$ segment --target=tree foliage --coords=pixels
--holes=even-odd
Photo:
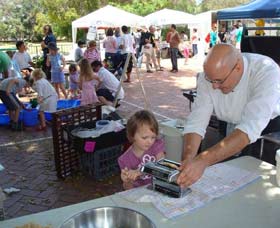
[[[202,1],[199,7],[201,12],[212,10],[216,10],[221,9],[232,7],[244,4],[249,2],[252,0],[222,0],[224,1],[218,0],[202,0]]]

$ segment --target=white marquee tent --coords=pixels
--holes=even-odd
[[[138,26],[142,23],[143,25],[143,17],[133,14],[112,6],[108,5],[95,11],[91,13],[72,22],[72,42],[75,43],[76,41],[77,29],[80,28],[89,28],[90,26],[103,27],[115,27],[124,25],[131,26]]]
[[[165,8],[165,9],[160,10],[150,14],[144,17],[144,18],[146,25],[152,25],[161,26],[175,24],[184,24],[193,25],[201,23],[196,19],[196,18],[194,15],[179,11],[168,9]]]

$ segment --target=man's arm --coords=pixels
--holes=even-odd
[[[202,138],[199,134],[193,133],[188,133],[184,135],[184,151],[182,156],[182,160],[184,160],[191,161],[196,155],[198,151]]]
[[[180,169],[181,172],[176,182],[182,187],[190,186],[198,180],[202,176],[204,171],[207,167],[223,160],[230,157],[235,154],[241,151],[244,147],[248,145],[250,141],[247,134],[236,128],[231,134],[212,147],[204,151],[195,157],[191,161],[187,160],[184,160]]]

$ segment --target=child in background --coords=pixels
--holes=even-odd
[[[83,50],[83,48],[85,44],[85,42],[81,40],[79,40],[77,44],[78,46],[75,51],[75,62],[77,63],[82,59],[84,55]]]
[[[70,64],[69,68],[70,88],[71,98],[76,98],[78,97],[79,83],[79,78],[78,69],[76,64]]]
[[[140,171],[140,169],[145,163],[150,162],[154,162],[164,157],[164,144],[163,140],[157,138],[159,132],[158,125],[157,121],[152,113],[146,110],[142,110],[137,112],[131,117],[129,119],[127,123],[127,136],[132,145],[124,154],[119,157],[118,161],[121,171],[121,178],[123,182],[123,186],[125,190],[137,187],[151,183],[151,177],[147,175],[143,175]]]
[[[99,52],[96,47],[96,41],[92,40],[93,41],[89,41],[88,46],[85,52],[84,53],[84,58],[88,60],[90,64],[94,61],[99,60],[97,61],[101,61],[101,57]]]
[[[67,98],[67,96],[66,91],[64,86],[65,78],[63,70],[66,64],[65,65],[65,60],[63,56],[59,53],[58,54],[58,49],[55,42],[50,42],[48,45],[49,53],[47,57],[47,60],[46,65],[51,67],[51,81],[53,84],[57,93],[58,97],[59,100],[60,96],[60,90],[61,90],[65,98],[66,100]]]
[[[36,130],[39,131],[45,131],[47,130],[46,126],[46,122],[44,113],[45,111],[50,112],[55,112],[57,108],[57,94],[54,88],[46,78],[46,76],[44,72],[40,69],[35,69],[32,73],[32,78],[34,79],[34,83],[33,87],[34,89],[38,94],[38,95],[37,99],[40,106],[39,107],[39,114],[40,124]]]
[[[98,86],[100,82],[100,79],[94,74],[90,64],[89,65],[89,61],[86,59],[82,59],[79,64],[80,68],[80,73],[79,86],[81,90],[81,105],[93,104],[99,101],[96,94],[96,91],[95,86],[97,80],[98,82]]]

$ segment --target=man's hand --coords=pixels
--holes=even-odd
[[[190,161],[186,161],[188,160],[183,161],[181,167],[178,169],[181,170],[181,171],[177,180],[177,182],[180,186],[184,188],[189,186],[198,181],[203,174],[205,169],[207,166],[207,165],[201,158],[200,160],[199,156]]]

